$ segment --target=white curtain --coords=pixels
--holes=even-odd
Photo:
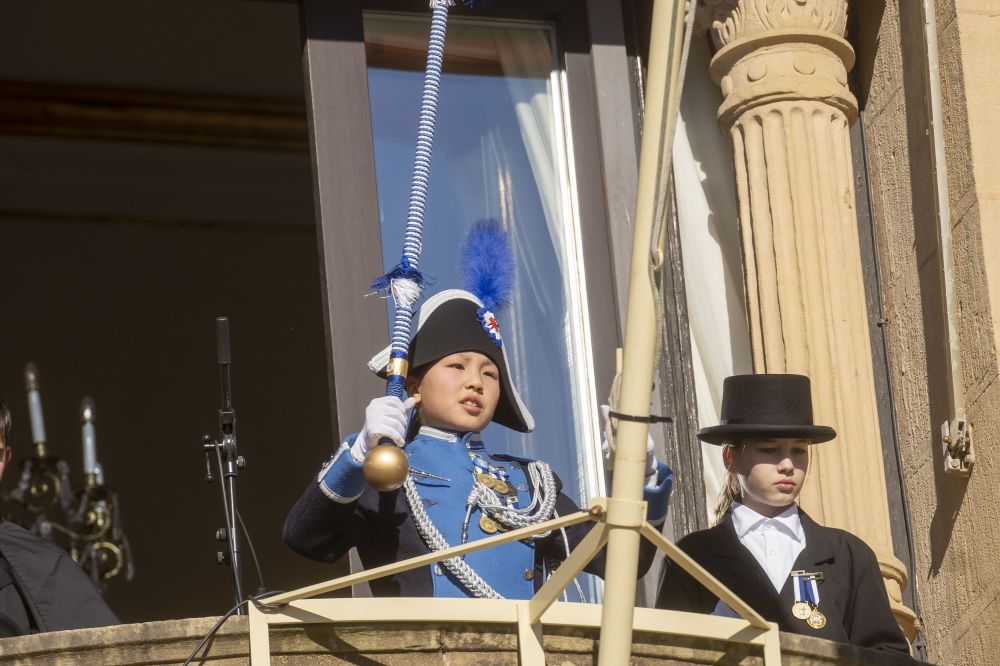
[[[673,162],[697,401],[699,428],[718,424],[723,379],[728,375],[753,372],[746,316],[742,262],[738,222],[738,211],[730,141],[719,130],[715,117],[721,101],[719,89],[708,77],[710,54],[705,39],[692,39],[673,152]],[[701,443],[709,520],[714,520],[714,507],[724,474],[719,447]]]
[[[562,115],[552,73],[556,65],[550,31],[543,29],[491,27],[491,33],[516,122],[518,136],[508,136],[499,127],[490,134],[498,138],[491,147],[498,154],[497,167],[500,218],[512,232],[518,264],[518,297],[508,327],[520,353],[512,360],[515,376],[534,376],[533,386],[524,387],[526,401],[539,418],[532,449],[524,454],[542,456],[554,464],[566,457],[563,473],[575,473],[572,483],[579,495],[575,499],[581,502],[595,491],[592,478],[588,480],[585,448],[595,448],[586,401],[588,397],[579,379],[580,326],[573,323],[580,317],[574,292],[579,270],[572,262],[573,240],[567,231],[573,219],[568,203],[569,181],[564,158],[563,127],[557,124]],[[504,146],[518,145],[525,153],[531,174],[511,174]],[[530,335],[525,323],[549,320],[548,335],[560,331],[559,339],[548,341]],[[573,455],[546,449],[537,438],[575,441]],[[540,344],[551,344],[550,353],[541,357],[530,350]],[[552,394],[553,385],[565,387],[559,396]],[[541,376],[556,380],[555,384],[537,379]],[[537,199],[537,206],[525,205]],[[539,208],[545,219],[538,219]]]
[[[569,201],[570,184],[562,132],[567,128],[557,124],[561,116],[551,34],[545,30],[496,27],[491,29],[510,101],[514,109],[519,137],[531,171],[529,182],[512,177],[503,159],[498,164],[499,191],[508,198],[500,203],[501,218],[512,233],[519,262],[519,297],[514,309],[511,327],[521,353],[511,359],[517,376],[535,376],[534,386],[525,388],[525,398],[538,419],[532,451],[525,454],[543,455],[553,465],[563,462],[563,473],[572,473],[578,503],[599,492],[594,471],[596,445],[589,396],[578,365],[583,354],[580,336],[580,303],[575,294],[581,269],[572,261],[574,241],[569,231],[574,219]],[[547,333],[562,332],[558,340],[532,339],[524,324],[547,316],[552,325]],[[519,213],[533,211],[524,207],[523,196],[537,197],[544,220],[518,218]],[[592,576],[579,577],[587,599],[597,601],[598,586]],[[551,63],[548,78],[539,79],[539,63]],[[532,348],[548,343],[551,352],[539,357]],[[572,452],[553,450],[553,442],[572,445]],[[518,140],[507,135],[493,147],[502,155],[504,141]],[[511,183],[525,183],[533,192],[517,191]],[[572,589],[568,592],[570,600],[578,600]],[[539,368],[539,362],[552,365]],[[537,381],[542,375],[550,381]],[[562,384],[563,390],[551,391]]]

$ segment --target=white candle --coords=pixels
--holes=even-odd
[[[96,454],[96,433],[94,422],[96,415],[96,410],[93,399],[85,397],[81,403],[82,433],[83,457],[83,470],[85,474],[90,473],[97,473],[99,467]]]
[[[34,363],[28,363],[25,368],[25,380],[28,398],[29,411],[33,442],[36,444],[44,444],[46,440],[42,410],[41,399],[39,390],[40,386],[38,370]]]

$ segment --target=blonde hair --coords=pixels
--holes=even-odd
[[[722,522],[731,510],[734,502],[742,502],[742,487],[737,474],[727,468],[722,487],[715,508],[715,518],[714,525]],[[747,441],[743,440],[734,440],[724,443],[723,454],[727,448],[733,451],[737,460],[745,449]],[[803,485],[808,478],[811,470],[811,447],[807,451],[807,465]]]
[[[715,508],[715,525],[721,523],[732,508],[734,502],[742,501],[742,488],[737,474],[727,468],[722,487]],[[723,452],[727,449],[734,451],[737,457],[741,454],[744,448],[744,442],[737,440],[724,443]]]

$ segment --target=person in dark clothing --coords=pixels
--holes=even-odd
[[[43,632],[113,625],[120,623],[85,573],[66,553],[50,542],[30,533],[14,523],[0,518],[0,638]],[[0,479],[13,454],[7,445],[11,426],[11,416],[7,405],[0,399]]]
[[[717,510],[719,521],[714,527],[687,535],[677,543],[680,548],[768,620],[777,623],[782,631],[804,634],[909,657],[909,645],[894,618],[875,554],[862,540],[846,531],[820,526],[794,503],[803,486],[809,459],[809,445],[832,440],[837,434],[829,427],[813,425],[809,378],[801,375],[770,375],[729,376],[724,383],[721,425],[699,430],[698,439],[722,446],[728,476]],[[669,562],[662,571],[656,606],[664,609],[735,616],[732,610],[679,567]]]

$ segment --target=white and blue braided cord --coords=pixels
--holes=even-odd
[[[418,126],[416,150],[413,168],[406,227],[402,253],[415,269],[418,265],[422,243],[422,229],[429,182],[430,167],[443,62],[444,48],[448,14],[448,5],[442,3],[434,8],[429,39],[428,53]]]
[[[429,183],[430,167],[437,113],[438,94],[440,89],[448,11],[452,0],[431,0],[432,17],[417,136],[417,142],[413,168],[403,246],[400,264],[373,282],[372,290],[384,294],[391,293],[394,301],[394,319],[391,340],[391,357],[406,358],[410,337],[413,309],[421,295],[424,279],[419,269],[419,263],[422,246],[422,231]],[[386,395],[394,395],[402,399],[405,395],[405,378],[394,375],[388,378]]]

